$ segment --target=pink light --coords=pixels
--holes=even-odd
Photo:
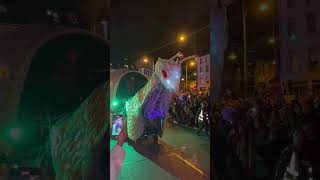
[[[25,176],[30,175],[30,172],[26,171],[21,171],[21,175]]]

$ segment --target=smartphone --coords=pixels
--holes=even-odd
[[[119,115],[114,115],[112,118],[112,137],[116,139],[117,137],[120,133],[123,127],[123,116]]]

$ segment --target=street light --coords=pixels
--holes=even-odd
[[[179,39],[179,42],[185,42],[186,38],[186,36],[182,34],[181,34],[178,39]]]
[[[149,62],[148,58],[144,57],[146,58],[143,59],[144,63],[148,63]]]
[[[188,64],[186,64],[186,75],[185,80],[186,78],[185,85],[186,83],[185,90],[186,91],[187,91],[187,87],[188,79],[187,74],[188,76]],[[190,63],[190,66],[194,66],[195,64],[194,60],[193,62],[192,60]]]

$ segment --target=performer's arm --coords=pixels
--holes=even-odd
[[[119,175],[121,171],[122,166],[125,156],[125,152],[122,146],[127,136],[127,133],[125,129],[123,129],[120,133],[118,137],[118,144],[113,147],[111,152],[110,155],[110,180],[116,180]]]

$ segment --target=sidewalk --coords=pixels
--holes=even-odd
[[[205,173],[190,161],[186,160],[180,152],[161,141],[160,141],[158,146],[156,146],[150,141],[145,142],[147,143],[137,145],[134,150],[134,148],[126,144],[124,146],[127,154],[124,162],[122,171],[120,175],[119,180],[131,179],[134,180],[138,179],[141,180],[175,180],[179,179],[188,180],[203,180],[210,179]],[[110,143],[110,149],[117,143],[112,139]]]

